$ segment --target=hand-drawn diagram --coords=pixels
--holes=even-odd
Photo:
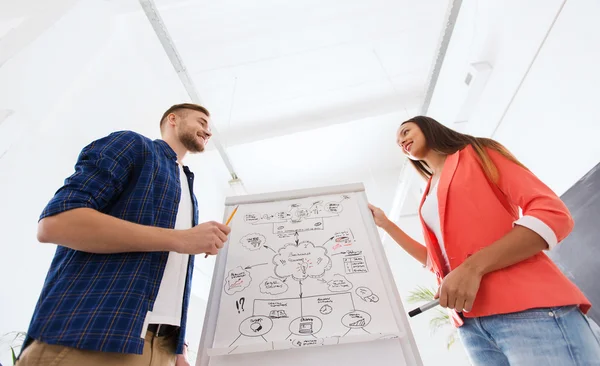
[[[256,233],[250,233],[252,234],[245,235],[240,241],[240,242],[243,246],[249,250],[256,250],[260,249],[265,242],[266,240],[264,236],[260,234]]]
[[[236,307],[239,315],[240,311],[245,311],[244,309],[245,299],[246,298],[242,297],[240,299],[236,301]]]
[[[344,195],[337,201],[324,202],[323,200],[314,201],[310,206],[304,207],[296,203],[290,205],[287,210],[275,212],[265,213],[250,212],[244,215],[244,221],[249,224],[256,225],[273,224],[273,233],[278,234],[288,234],[298,232],[317,230],[324,230],[324,219],[330,217],[337,217],[343,210],[342,201],[351,198],[347,195]]]
[[[260,285],[260,292],[264,294],[276,295],[284,293],[288,290],[288,286],[285,281],[278,278],[269,277],[263,281]]]
[[[230,253],[224,280],[220,314],[214,348],[226,349],[226,353],[237,353],[236,348],[254,344],[271,343],[271,349],[284,348],[283,341],[290,347],[302,347],[338,343],[345,337],[356,335],[373,335],[379,339],[384,336],[389,337],[398,332],[392,313],[364,227],[357,225],[360,213],[352,196],[345,195],[321,200],[310,201],[309,205],[295,202],[289,205],[287,210],[268,213],[257,213],[260,206],[240,208],[246,209],[238,238],[231,240]],[[235,306],[228,305],[235,301]]]
[[[251,276],[249,272],[243,268],[239,266],[231,270],[230,270],[225,281],[225,292],[229,295],[233,295],[234,293],[242,291],[249,286],[252,280]]]
[[[317,247],[311,242],[306,241],[301,243],[291,244],[287,244],[282,248],[278,252],[273,259],[275,275],[281,278],[286,278],[291,276],[294,280],[300,281],[308,277],[315,278],[319,278],[323,276],[327,270],[331,269],[331,259],[327,254],[327,250],[322,247]]]
[[[379,297],[372,292],[369,288],[364,287],[360,287],[356,289],[356,293],[360,298],[366,302],[377,302],[379,301]]]

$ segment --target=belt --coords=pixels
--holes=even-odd
[[[152,332],[158,337],[166,337],[174,334],[178,331],[180,327],[178,326],[171,325],[165,324],[149,324],[147,330]]]

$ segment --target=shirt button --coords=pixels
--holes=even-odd
[[[548,314],[551,318],[552,316],[553,318],[554,314],[553,312],[549,312]]]

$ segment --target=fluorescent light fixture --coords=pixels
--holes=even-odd
[[[471,63],[468,72],[464,79],[465,87],[468,88],[465,99],[460,110],[455,118],[455,121],[468,121],[473,111],[477,105],[477,103],[484,90],[492,70],[492,66],[486,62]]]
[[[197,92],[196,87],[184,63],[182,58],[177,49],[174,41],[170,35],[157,7],[154,0],[138,0],[141,6],[171,63],[181,82],[188,94],[192,102],[198,104],[203,104],[201,98]],[[212,135],[211,140],[234,181],[239,179],[225,150],[220,136],[214,122],[211,129]]]
[[[247,195],[247,191],[243,183],[239,178],[236,178],[229,181],[229,185],[231,189],[232,193],[232,195],[236,196],[243,195]]]

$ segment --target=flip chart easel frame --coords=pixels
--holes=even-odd
[[[251,195],[227,197],[225,201],[224,221],[237,205],[273,202],[335,194],[356,193],[360,212],[382,276],[382,281],[388,294],[396,324],[402,333],[396,338],[372,341],[309,347],[303,348],[217,356],[209,356],[207,350],[214,342],[228,253],[228,244],[221,250],[217,257],[198,352],[196,366],[276,365],[296,366],[305,365],[323,365],[338,364],[346,366],[362,366],[375,363],[379,366],[396,366],[407,365],[423,366],[405,310],[395,284],[377,229],[370,212],[364,186],[362,183]]]

